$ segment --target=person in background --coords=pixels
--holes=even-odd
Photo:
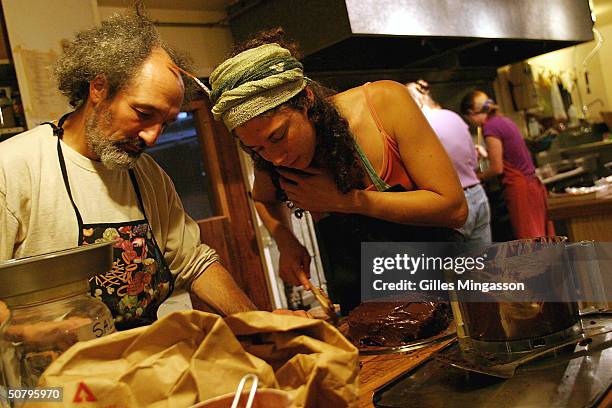
[[[374,229],[390,231],[397,227],[418,226],[398,235],[405,241],[453,241],[458,234],[453,229],[463,225],[467,215],[467,205],[455,171],[444,149],[404,86],[393,81],[377,81],[336,94],[304,76],[295,45],[285,40],[281,28],[263,33],[237,48],[233,57],[220,64],[211,75],[213,116],[222,121],[254,160],[256,168],[253,195],[258,213],[278,245],[280,253],[279,268],[281,277],[289,284],[308,286],[310,256],[291,231],[288,206],[310,211],[317,223],[317,240],[324,257],[325,271],[332,300],[339,302],[344,314],[360,303],[360,242]],[[368,225],[361,231],[362,221]]]
[[[504,195],[514,235],[518,239],[539,237],[549,235],[554,235],[552,224],[547,218],[547,191],[535,174],[535,168],[523,137],[517,125],[510,119],[500,113],[497,105],[484,91],[476,90],[465,95],[461,102],[461,111],[473,125],[482,127],[488,154],[489,168],[478,175],[481,180],[487,180],[502,175],[502,182],[504,186]]]
[[[155,320],[158,307],[171,293],[175,286],[188,289],[213,309],[223,314],[254,310],[254,306],[221,264],[215,251],[200,241],[200,228],[185,212],[170,177],[142,150],[154,144],[166,125],[176,119],[184,100],[185,84],[178,68],[187,69],[184,59],[162,42],[152,22],[138,13],[113,17],[98,27],[77,33],[57,62],[56,71],[60,91],[75,109],[56,122],[43,124],[3,142],[0,148],[0,260],[25,257],[105,241],[115,241],[113,269],[108,273],[90,279],[91,294],[105,302],[113,314],[117,329],[126,329],[151,323]]]
[[[442,143],[451,159],[459,177],[468,205],[468,217],[466,222],[459,230],[466,238],[466,242],[476,242],[486,244],[491,243],[490,212],[488,199],[485,191],[479,180],[475,170],[477,165],[477,155],[468,126],[460,116],[451,110],[444,109],[431,97],[428,83],[422,79],[417,81],[406,84],[411,95],[424,114],[432,128]]]

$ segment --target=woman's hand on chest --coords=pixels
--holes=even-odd
[[[344,212],[348,213],[353,212],[355,197],[352,191],[345,194],[338,189],[332,176],[322,169],[310,168],[299,172],[286,169],[277,169],[281,176],[280,181],[281,187],[286,193],[288,197],[297,207],[313,212]]]

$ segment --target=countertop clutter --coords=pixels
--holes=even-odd
[[[364,356],[360,357],[360,364],[359,403],[359,407],[364,408],[374,407],[373,399],[376,392],[377,391],[418,366],[428,360],[438,351],[451,344],[457,340],[452,339],[440,344],[435,344],[412,352],[393,354],[386,354],[371,356]]]
[[[549,196],[548,209],[548,217],[566,228],[568,237],[571,241],[592,240],[600,242],[612,242],[612,202],[611,187],[607,187],[605,191],[597,191],[587,192],[583,194],[552,194]]]
[[[564,159],[545,164],[538,169],[539,175],[549,191],[548,204],[548,215],[555,223],[557,230],[568,236],[571,241],[592,240],[603,242],[612,242],[612,139],[595,140],[589,130],[583,144],[573,140],[581,137],[564,135],[567,140],[563,143],[572,145],[558,150]],[[547,155],[551,155],[552,148]]]
[[[559,301],[574,290],[590,299],[595,279],[601,275],[598,267],[584,271],[582,262],[593,249],[593,244],[575,244],[562,237],[549,237],[545,239],[511,241],[488,246],[484,271],[501,279],[510,277],[524,282],[535,291],[534,281],[544,282],[547,294],[559,296],[542,301],[504,300],[497,298],[486,303],[469,301],[453,290],[450,295],[457,337],[431,342],[416,350],[390,350],[375,356],[361,356],[360,403],[361,407],[378,406],[388,408],[419,406],[436,408],[450,406],[457,408],[472,407],[607,407],[612,401],[609,390],[612,385],[612,313],[605,303],[595,305],[574,301]],[[556,264],[551,267],[545,259],[552,261]]]
[[[196,310],[171,313],[151,325],[115,333],[100,339],[80,343],[71,348],[57,361],[45,371],[40,381],[41,387],[64,387],[65,404],[46,403],[47,407],[80,407],[70,399],[79,394],[84,385],[96,400],[95,407],[141,407],[158,406],[187,407],[233,393],[246,373],[255,375],[261,390],[277,389],[287,395],[296,407],[357,406],[358,370],[357,351],[336,329],[320,320],[255,311],[240,313],[225,318]],[[202,404],[197,407],[219,406]],[[34,403],[25,406],[37,407]]]
[[[606,390],[612,380],[612,348],[596,352],[587,357],[580,357],[555,364],[550,358],[542,362],[524,366],[514,379],[504,380],[465,371],[443,364],[436,360],[436,355],[457,346],[454,339],[409,353],[361,357],[359,404],[361,408],[379,407],[394,408],[417,406],[436,407],[468,407],[472,408],[487,407],[587,407],[606,408],[612,406],[612,392]],[[609,342],[612,337],[609,333],[605,337]],[[608,326],[611,319],[607,316]]]
[[[228,401],[246,374],[253,374],[261,391],[257,400],[274,399],[289,407],[326,407],[331,406],[403,408],[412,406],[445,407],[452,401],[455,408],[554,406],[603,408],[612,403],[608,390],[612,382],[612,315],[609,309],[585,310],[580,302],[512,302],[468,303],[458,297],[444,307],[380,308],[391,324],[398,322],[393,313],[397,310],[412,329],[403,326],[407,337],[388,344],[373,344],[352,338],[350,333],[319,320],[261,312],[246,312],[224,317],[198,311],[182,311],[168,314],[151,325],[115,333],[110,330],[97,336],[93,322],[101,313],[88,314],[84,325],[80,309],[65,307],[59,317],[27,303],[48,296],[49,305],[58,309],[54,296],[71,294],[63,289],[76,276],[81,278],[109,268],[108,245],[87,247],[6,263],[0,270],[0,279],[7,279],[7,270],[35,276],[41,272],[41,260],[49,270],[66,264],[66,256],[74,259],[79,268],[53,283],[39,283],[34,292],[18,286],[2,292],[10,309],[0,309],[4,374],[9,373],[9,388],[62,388],[65,402],[46,401],[44,407],[78,407],[83,398],[96,407],[117,406],[150,406],[168,401],[172,406],[197,407],[218,407],[222,400]],[[484,272],[505,274],[516,265],[527,265],[526,276],[533,277],[548,272],[547,263],[531,262],[553,252],[558,260],[571,246],[563,236],[499,243],[488,246]],[[453,321],[446,330],[432,336],[430,331],[415,337],[412,328],[436,321],[436,311],[449,318],[451,309]],[[70,336],[66,345],[58,341],[54,349],[34,349],[32,339],[65,339],[60,334],[81,333],[83,328],[92,331],[89,337]],[[566,274],[556,270],[557,284],[549,291],[561,293],[569,286]],[[378,311],[371,302],[365,312],[352,317],[366,321]],[[32,400],[23,406],[35,408],[40,402]],[[419,318],[412,323],[405,318],[412,313]],[[376,328],[371,334],[384,334]]]

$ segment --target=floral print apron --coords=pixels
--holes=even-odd
[[[144,219],[120,223],[101,223],[93,224],[85,223],[73,199],[60,141],[63,134],[62,126],[68,115],[64,115],[56,125],[48,122],[53,128],[54,135],[58,137],[57,148],[59,163],[67,193],[72,204],[79,226],[78,246],[113,240],[113,266],[111,271],[89,278],[91,295],[101,300],[109,307],[115,320],[115,328],[122,330],[147,325],[155,321],[159,305],[172,293],[174,284],[173,277],[156,242],[152,229],[147,219],[141,195],[134,171],[130,168],[129,175]]]

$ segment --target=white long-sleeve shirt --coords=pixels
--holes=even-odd
[[[0,260],[36,255],[78,246],[79,226],[62,178],[57,151],[57,140],[49,125],[42,125],[0,143]],[[188,289],[196,278],[211,264],[219,259],[216,252],[208,246],[201,243],[199,227],[185,212],[171,180],[149,155],[143,154],[134,169],[141,193],[146,214],[164,258],[176,280],[176,285]],[[72,194],[85,224],[100,223],[116,223],[142,219],[143,215],[139,208],[138,201],[127,170],[110,170],[100,163],[86,158],[61,141]]]

